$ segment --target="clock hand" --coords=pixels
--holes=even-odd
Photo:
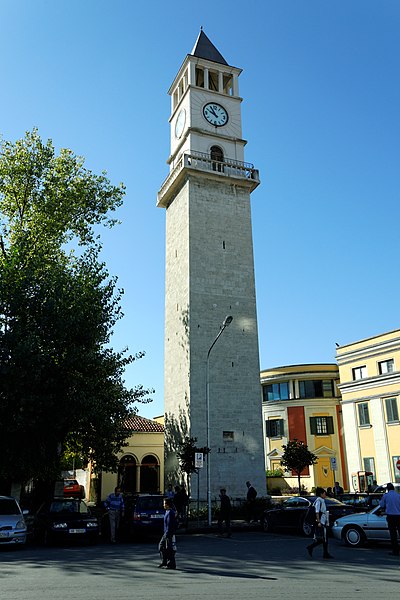
[[[213,115],[216,118],[218,118],[218,116],[212,107],[210,105],[209,110]]]

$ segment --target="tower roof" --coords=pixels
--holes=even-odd
[[[228,65],[226,61],[204,32],[202,29],[201,29],[193,49],[191,55],[218,63]]]

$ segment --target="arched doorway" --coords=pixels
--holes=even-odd
[[[137,492],[136,485],[136,475],[137,463],[135,457],[131,455],[127,455],[121,458],[118,469],[118,485],[122,490],[125,494],[128,493],[132,494]]]
[[[214,161],[218,161],[216,162],[212,162],[212,168],[214,171],[223,172],[224,168],[223,161],[224,161],[224,157],[223,150],[218,146],[212,146],[210,150],[211,160]]]
[[[160,488],[159,481],[159,471],[160,473],[159,463],[156,457],[152,455],[146,455],[143,459],[140,468],[140,492],[153,493],[159,492]]]

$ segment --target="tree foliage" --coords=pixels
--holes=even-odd
[[[195,453],[203,453],[206,457],[210,451],[210,449],[206,447],[196,447],[197,438],[188,436],[183,439],[179,446],[177,454],[180,466],[182,472],[189,476],[190,475],[198,472],[198,468],[195,465]]]
[[[112,328],[122,316],[120,304],[121,292],[99,257],[101,246],[93,228],[101,224],[111,226],[116,222],[108,216],[122,203],[124,187],[111,185],[104,173],[98,176],[85,169],[83,159],[74,155],[70,150],[61,150],[58,157],[50,140],[45,145],[35,129],[16,143],[2,143],[0,161],[0,476],[24,480],[32,477],[49,478],[57,476],[63,451],[77,449],[84,460],[92,459],[98,469],[115,468],[116,456],[128,435],[122,422],[131,414],[133,401],[148,401],[148,391],[139,386],[130,390],[125,388],[123,378],[125,367],[144,354],[130,355],[126,351],[116,352],[109,346]]]
[[[289,441],[287,445],[283,445],[284,452],[282,456],[281,465],[287,470],[293,471],[297,474],[298,480],[299,496],[301,493],[301,473],[305,468],[314,464],[318,461],[318,457],[310,451],[305,443],[296,439]]]

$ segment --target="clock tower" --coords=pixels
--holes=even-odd
[[[187,55],[170,88],[171,104],[171,151],[168,161],[171,171],[159,190],[157,206],[166,208],[165,366],[165,466],[167,482],[175,484],[181,480],[176,452],[181,442],[187,437],[197,438],[196,447],[210,447],[207,467],[199,470],[190,483],[192,498],[218,498],[220,487],[226,487],[229,496],[244,497],[246,490],[245,481],[249,479],[260,495],[265,495],[265,475],[262,430],[261,395],[250,200],[250,194],[259,184],[259,174],[252,164],[244,162],[245,141],[242,136],[241,107],[238,84],[241,69],[229,65],[202,30],[191,53]]]

